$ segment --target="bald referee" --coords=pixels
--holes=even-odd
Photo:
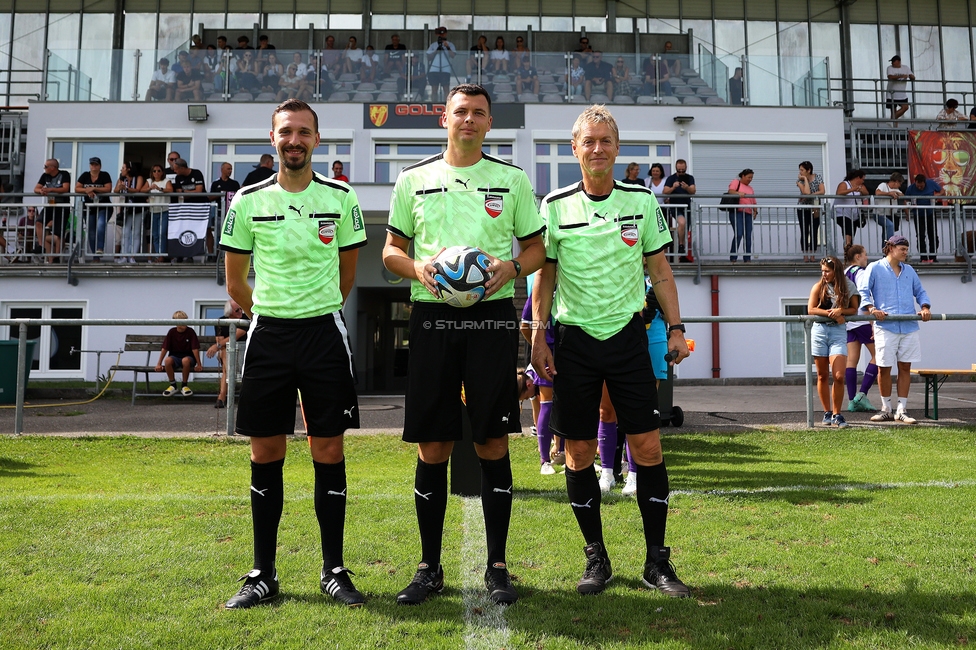
[[[349,338],[340,310],[353,285],[359,248],[367,243],[365,229],[356,194],[348,185],[312,172],[311,157],[319,141],[318,116],[305,102],[293,99],[280,104],[272,114],[271,140],[279,157],[279,173],[237,192],[225,220],[220,245],[225,250],[228,293],[252,318],[244,360],[244,371],[236,425],[236,433],[251,437],[251,477],[250,492],[254,540],[254,563],[238,593],[225,604],[228,609],[248,608],[278,596],[279,584],[275,564],[278,527],[283,508],[283,466],[286,453],[286,435],[294,432],[296,393],[301,391],[302,407],[315,474],[314,507],[320,530],[323,559],[320,581],[322,591],[347,606],[361,606],[365,598],[354,586],[343,563],[343,533],[347,491],[342,439],[345,429],[360,427]],[[252,254],[255,273],[254,290],[247,283]]]
[[[569,500],[585,541],[586,568],[576,590],[581,594],[602,593],[614,575],[604,542],[600,509],[601,491],[593,465],[602,388],[605,381],[618,418],[618,432],[626,434],[636,465],[638,503],[646,542],[643,583],[672,597],[688,597],[690,591],[676,576],[664,538],[670,491],[660,443],[660,420],[655,383],[641,312],[644,302],[644,263],[666,321],[670,324],[668,346],[678,362],[689,355],[679,311],[678,297],[672,272],[664,253],[671,240],[665,219],[652,191],[643,187],[613,181],[613,166],[619,150],[619,132],[614,118],[604,106],[591,106],[580,115],[572,130],[572,150],[581,167],[582,182],[553,192],[543,199],[542,213],[546,226],[546,261],[532,291],[534,320],[547,323],[551,312],[557,324],[554,352],[546,345],[544,329],[533,331],[532,367],[553,378],[553,404],[550,425],[555,434],[566,437],[566,477]]]
[[[512,506],[513,485],[507,434],[520,431],[516,368],[519,323],[513,304],[513,280],[538,270],[544,261],[543,226],[528,177],[520,168],[482,153],[483,141],[491,126],[491,100],[483,87],[465,84],[451,89],[446,104],[447,150],[403,170],[397,179],[392,196],[384,263],[391,272],[411,280],[410,350],[403,440],[419,444],[414,494],[421,539],[421,561],[411,583],[397,595],[398,604],[417,605],[444,588],[444,571],[441,565],[442,535],[448,495],[447,479],[448,463],[455,441],[461,440],[462,405],[460,395],[463,381],[476,451],[482,470],[481,496],[487,539],[486,587],[491,601],[512,605],[518,598],[507,569],[505,553]],[[493,274],[481,303],[465,309],[451,307],[435,297],[432,258],[445,248],[457,245],[478,247],[492,258],[488,268]],[[513,237],[519,240],[521,253],[513,259]],[[413,243],[414,257],[407,251]]]

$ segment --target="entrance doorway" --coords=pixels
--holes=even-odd
[[[403,287],[389,288],[360,288],[357,295],[358,307],[357,355],[362,372],[359,378],[359,386],[362,393],[404,394],[406,390],[409,347],[409,319],[412,308],[409,285]]]

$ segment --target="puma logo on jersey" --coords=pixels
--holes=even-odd
[[[299,217],[301,217],[301,212],[304,207],[304,205],[298,208],[293,207],[295,206],[289,205],[288,208],[298,213]]]
[[[455,178],[455,182],[459,184],[462,184],[467,191],[468,188],[468,182],[471,180],[463,181],[459,178]]]
[[[258,494],[263,497],[268,488],[261,490],[256,489],[254,486],[250,486],[251,491],[252,491]]]
[[[594,212],[593,215],[594,217],[604,221],[607,221],[606,216],[600,215],[598,213]]]
[[[333,491],[331,490],[327,491],[327,495],[332,495],[346,497],[346,489],[342,490],[344,491],[339,492]]]
[[[428,501],[429,501],[429,497],[433,494],[433,492],[427,493],[425,494],[421,493],[415,488],[414,493],[418,496]]]
[[[345,410],[343,411],[344,415],[345,415],[350,418],[354,417],[353,416],[353,412],[356,407],[355,405],[350,408],[351,409]]]
[[[493,488],[493,492],[503,493],[511,495],[513,486],[511,486],[507,489]]]
[[[578,504],[574,502],[571,502],[571,506],[577,508],[591,508],[591,503],[593,499],[588,500],[585,504]]]

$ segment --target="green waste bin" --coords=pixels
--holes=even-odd
[[[15,340],[0,340],[0,404],[16,404],[16,399],[18,347],[19,341]],[[36,340],[26,340],[26,366],[24,370],[25,388],[29,376]]]

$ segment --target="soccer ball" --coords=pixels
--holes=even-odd
[[[462,308],[474,305],[484,297],[486,281],[492,276],[487,269],[491,259],[478,248],[458,246],[448,248],[433,259],[432,264],[436,270],[434,276],[440,299],[452,306]]]

